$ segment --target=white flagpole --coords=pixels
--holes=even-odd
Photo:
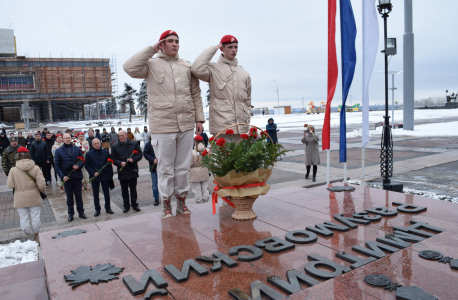
[[[330,149],[328,149],[326,150],[327,154],[327,183],[329,186],[330,182]]]
[[[362,146],[362,173],[361,182],[361,186],[364,186],[365,178],[364,179],[365,174],[364,176],[365,160],[365,148],[366,147]]]
[[[344,162],[344,181],[342,182],[347,183],[347,162]]]

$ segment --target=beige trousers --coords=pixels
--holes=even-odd
[[[193,130],[187,130],[189,131],[174,133],[151,133],[151,143],[158,161],[157,169],[158,185],[159,193],[162,199],[170,199],[173,195],[178,196],[186,196],[190,188],[188,181],[188,174],[190,170],[192,155],[192,147],[194,142],[193,137]]]

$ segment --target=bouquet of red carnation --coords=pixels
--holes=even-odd
[[[99,170],[96,172],[100,174],[106,167],[112,164],[114,164],[113,160],[109,158],[107,159],[107,163]],[[97,177],[93,177],[88,181],[91,182]]]
[[[138,154],[138,151],[137,150],[133,150],[132,154],[130,155],[128,159],[131,158],[136,154]],[[118,171],[121,172],[124,168],[125,167],[120,167],[122,168]]]
[[[77,165],[81,163],[81,162],[85,162],[84,158],[82,156],[78,156],[77,159],[77,163],[74,165]],[[73,169],[66,177],[70,178],[70,176],[74,171]],[[61,185],[62,187],[65,183],[66,182],[62,181]]]

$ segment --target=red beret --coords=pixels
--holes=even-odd
[[[178,37],[177,33],[175,31],[171,30],[168,30],[163,33],[161,35],[159,40],[161,40],[171,35],[174,35]]]
[[[226,35],[221,39],[220,43],[224,44],[228,44],[236,42],[238,43],[238,41],[234,36],[230,35]]]
[[[203,137],[199,135],[198,134],[195,138],[196,141],[203,141]]]
[[[29,152],[29,150],[25,147],[21,147],[16,151],[19,153],[25,152]]]

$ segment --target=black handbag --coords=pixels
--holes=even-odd
[[[36,182],[36,179],[33,177],[26,171],[19,169],[23,172],[34,182],[39,192],[42,199],[43,200],[47,198],[47,195],[43,192],[39,191],[38,186]]]
[[[115,187],[114,180],[112,179],[110,179],[109,182],[109,187],[112,191]]]

